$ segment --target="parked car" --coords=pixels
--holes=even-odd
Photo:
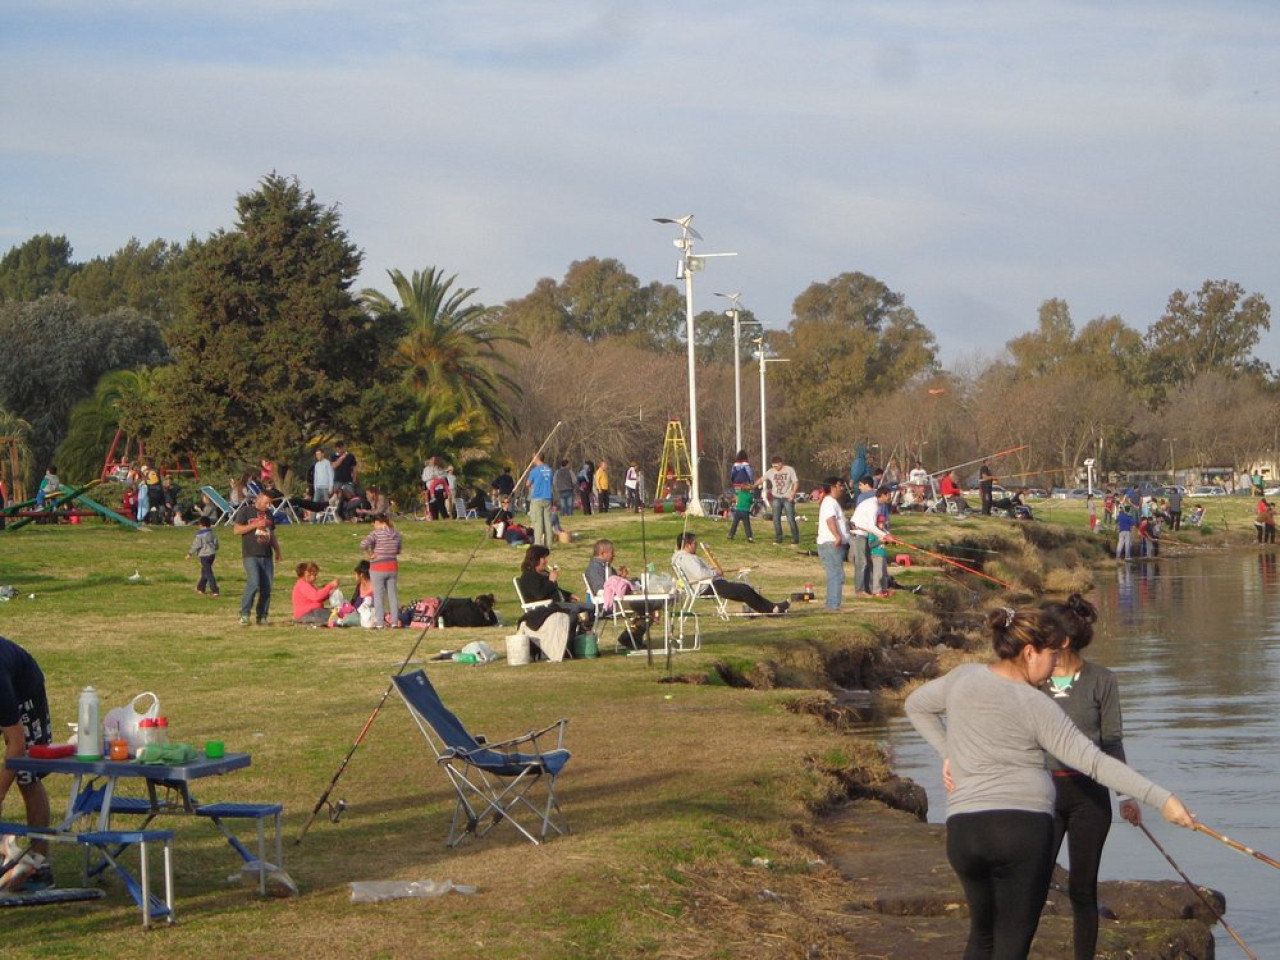
[[[1086,488],[1054,488],[1051,492],[1052,499],[1087,499],[1089,493]]]
[[[1221,497],[1228,496],[1228,492],[1223,486],[1215,485],[1201,485],[1193,488],[1185,495],[1190,498]]]

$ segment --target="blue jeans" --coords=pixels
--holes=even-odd
[[[254,595],[257,593],[256,616],[259,621],[266,620],[269,611],[274,571],[273,557],[243,557],[243,563],[246,575],[246,583],[241,602],[240,617],[248,617],[254,605]]]
[[[732,514],[732,521],[728,535],[728,539],[734,539],[739,523],[744,526],[748,540],[753,540],[753,533],[751,525],[749,512],[735,509]]]
[[[561,490],[557,495],[559,512],[564,516],[572,516],[574,507],[575,495],[575,490]]]
[[[775,535],[775,542],[781,543],[783,538],[781,521],[783,513],[787,515],[793,544],[800,544],[799,533],[796,518],[794,500],[774,497],[772,507],[772,516]]]
[[[826,576],[826,584],[825,607],[829,610],[840,610],[844,577],[844,563],[843,552],[841,543],[818,543],[817,548]]]

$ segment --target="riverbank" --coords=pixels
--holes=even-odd
[[[255,756],[252,768],[215,785],[213,798],[284,802],[286,809],[286,866],[303,891],[299,898],[261,902],[226,876],[234,867],[220,838],[179,826],[179,926],[156,934],[182,956],[399,956],[425,949],[455,957],[859,957],[868,914],[850,883],[895,882],[906,873],[887,846],[874,876],[819,852],[827,816],[852,794],[901,792],[876,744],[847,733],[849,700],[862,704],[874,687],[886,696],[958,657],[978,609],[1005,596],[993,583],[931,562],[901,570],[902,590],[888,600],[850,602],[845,616],[831,618],[804,604],[784,618],[703,620],[704,650],[666,660],[615,656],[559,665],[469,667],[426,660],[436,650],[483,638],[500,647],[504,629],[429,633],[415,651],[448,702],[475,729],[499,737],[566,715],[573,758],[559,791],[574,834],[537,848],[503,835],[450,852],[442,846],[452,808],[447,789],[398,703],[389,700],[333,792],[348,808],[337,824],[322,816],[300,846],[292,842],[418,636],[407,632],[311,631],[287,624],[288,570],[277,572],[277,616],[267,628],[240,628],[234,621],[242,578],[233,535],[223,532],[221,599],[194,595],[195,563],[182,561],[191,532],[173,529],[136,534],[88,525],[0,533],[0,584],[14,584],[20,597],[0,606],[0,631],[35,651],[47,674],[56,730],[73,717],[78,688],[93,682],[109,706],[146,689],[158,692],[178,740],[220,739]],[[1100,551],[1062,525],[912,517],[894,527],[908,543],[968,550],[1020,597],[1081,586]],[[509,622],[516,612],[509,585],[521,553],[481,539],[477,523],[406,524],[400,597],[493,592]],[[14,945],[116,957],[137,955],[136,912],[113,890],[103,904],[20,911],[6,916],[6,936]],[[615,539],[624,563],[666,565],[680,519],[610,515],[569,521],[581,539],[555,550],[555,560],[576,578],[597,535]],[[723,524],[698,519],[693,525],[727,567],[752,566],[751,581],[773,599],[822,580],[818,560],[789,545],[725,543]],[[345,581],[357,558],[357,527],[282,529],[287,566],[305,558]],[[479,886],[476,896],[358,906],[349,903],[348,881],[446,879]],[[906,929],[890,957],[948,956]],[[75,877],[76,864],[56,860],[59,877]],[[66,785],[51,784],[57,806]]]

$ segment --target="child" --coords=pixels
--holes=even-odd
[[[750,512],[754,501],[753,484],[749,483],[743,483],[736,486],[735,501],[731,526],[727,536],[729,540],[733,540],[740,522],[744,526],[748,542],[754,544],[754,539],[750,519]]]
[[[1096,532],[1098,521],[1096,505],[1093,495],[1088,495],[1087,500],[1088,518],[1089,528],[1091,533]]]
[[[61,489],[61,482],[56,473],[56,468],[51,465],[47,469],[37,491],[36,500],[37,508],[43,510],[48,499],[57,497]]]
[[[214,597],[220,596],[213,570],[213,564],[219,548],[219,541],[212,529],[212,521],[208,516],[200,518],[197,531],[186,557],[197,556],[201,566],[201,575],[195,590],[199,594],[205,594],[207,586],[209,596]]]

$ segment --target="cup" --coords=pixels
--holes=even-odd
[[[211,740],[206,742],[204,751],[207,759],[218,759],[224,757],[225,753],[224,741]]]
[[[130,757],[129,743],[125,740],[121,739],[110,740],[109,759],[113,761],[127,761]]]

